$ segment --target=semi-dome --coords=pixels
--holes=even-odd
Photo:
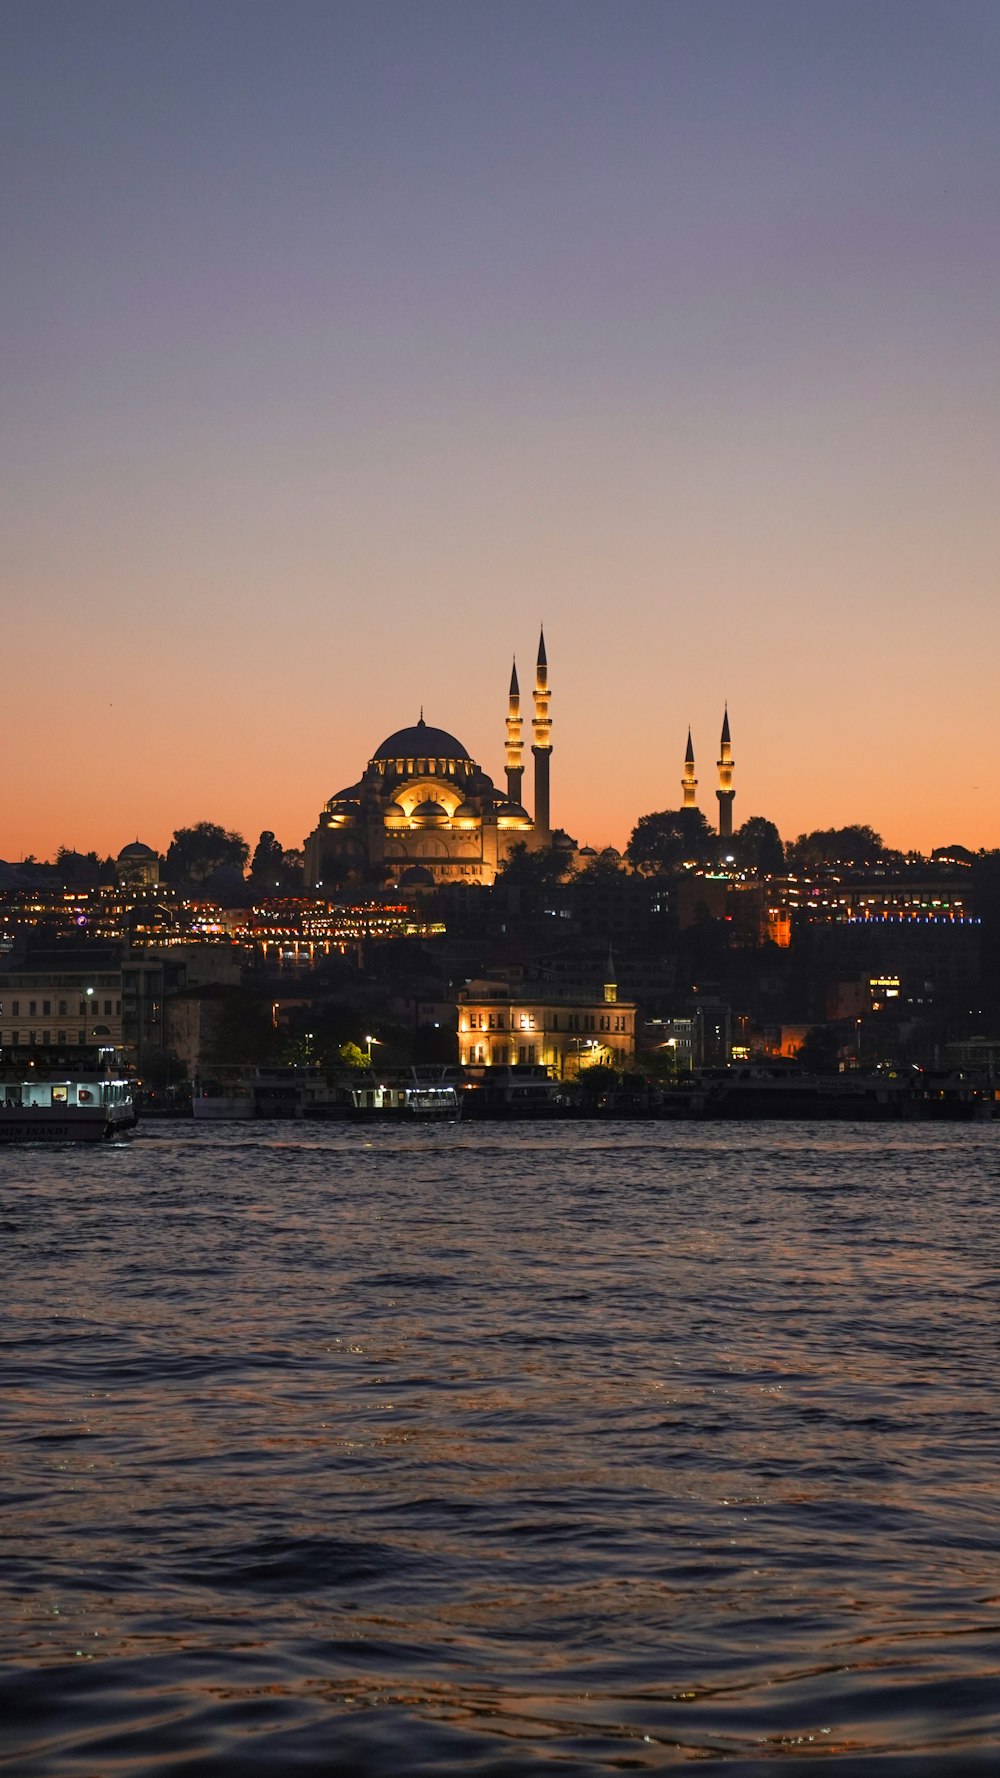
[[[374,761],[393,760],[399,758],[435,758],[470,759],[468,752],[462,743],[446,731],[427,725],[422,717],[417,724],[396,732],[384,740],[372,756]]]

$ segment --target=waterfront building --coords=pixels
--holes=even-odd
[[[232,943],[206,942],[154,945],[131,949],[122,964],[122,1042],[133,1057],[141,1060],[153,1052],[173,1046],[169,1025],[171,1003],[177,995],[210,987],[217,990],[237,988],[242,980],[242,954]]]
[[[427,887],[459,882],[489,886],[514,845],[545,846],[552,842],[550,803],[551,720],[547,657],[543,635],[537,653],[533,706],[534,816],[529,815],[521,800],[523,747],[519,688],[515,663],[508,695],[505,756],[506,789],[501,791],[454,734],[426,723],[422,709],[418,723],[392,733],[374,752],[359,780],[330,797],[305,843],[305,876],[308,887],[334,886],[350,876],[384,880],[403,887]]]
[[[463,1065],[492,1067],[541,1066],[560,1079],[576,1077],[586,1067],[600,1064],[620,1070],[632,1068],[635,1056],[635,1001],[619,1000],[615,966],[610,958],[601,987],[565,981],[509,981],[501,979],[471,981],[458,996],[459,1062]]]
[[[9,956],[0,961],[0,1047],[101,1045],[118,1048],[122,1042],[122,973],[118,955],[92,947],[80,952],[39,952],[19,960]]]

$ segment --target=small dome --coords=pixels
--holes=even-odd
[[[459,805],[454,812],[454,818],[462,820],[479,819],[479,812],[475,805],[470,801],[466,800]]]
[[[595,848],[588,846],[579,847],[579,857],[595,857],[598,855]]]
[[[155,860],[158,856],[153,849],[136,839],[122,848],[117,857],[118,862]]]
[[[399,878],[399,887],[434,887],[434,877],[430,870],[423,866],[417,865],[412,865],[402,872]]]
[[[447,812],[439,803],[431,799],[427,799],[415,807],[413,811],[413,818],[424,821],[447,820]]]
[[[396,801],[390,800],[384,807],[383,814],[386,819],[406,819],[405,809]]]

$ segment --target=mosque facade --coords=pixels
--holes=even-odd
[[[538,849],[563,843],[576,854],[574,843],[552,827],[550,797],[552,728],[545,634],[540,635],[532,697],[531,735],[533,811],[530,815],[523,800],[524,730],[516,662],[511,675],[506,722],[505,787],[500,790],[452,732],[427,724],[422,709],[417,723],[393,733],[375,749],[358,781],[336,792],[326,803],[303,847],[306,886],[335,889],[350,879],[416,888],[459,882],[489,886],[516,844]],[[733,761],[727,709],[724,716],[718,766],[719,835],[726,840],[733,833]],[[690,729],[684,763],[683,808],[695,808],[697,784]],[[595,856],[588,847],[581,849],[579,859]]]
[[[303,849],[307,887],[334,887],[350,876],[396,883],[403,887],[435,886],[456,881],[490,885],[515,844],[544,848],[553,842],[550,811],[550,766],[552,747],[547,658],[542,634],[537,655],[532,720],[534,811],[530,816],[522,800],[524,742],[516,662],[511,676],[506,723],[506,785],[501,791],[454,734],[426,723],[422,710],[418,723],[393,733],[375,750],[358,781],[336,792],[325,805]]]

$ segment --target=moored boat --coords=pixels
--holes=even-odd
[[[461,1116],[463,1105],[452,1069],[416,1066],[406,1070],[387,1070],[378,1078],[372,1073],[365,1074],[351,1087],[352,1112],[355,1117],[363,1119],[386,1117],[406,1119],[453,1121]]]
[[[101,1141],[127,1133],[137,1122],[131,1082],[118,1065],[114,1052],[83,1049],[79,1051],[6,1053],[0,1059],[0,1141],[13,1143]]]
[[[503,1119],[535,1119],[571,1115],[579,1106],[567,1083],[554,1079],[545,1066],[530,1065],[468,1065],[464,1071],[463,1107],[465,1116],[472,1118]]]

